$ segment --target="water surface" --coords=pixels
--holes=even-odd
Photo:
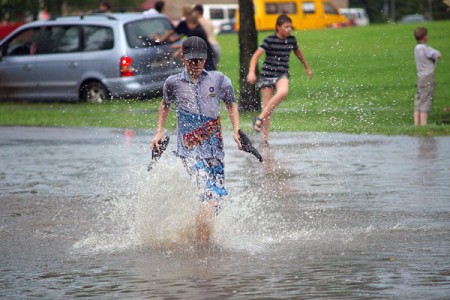
[[[262,165],[253,156],[236,150],[230,133],[225,133],[226,159],[226,184],[230,193],[223,211],[216,219],[212,246],[200,249],[194,245],[192,225],[197,203],[195,189],[178,160],[168,151],[151,172],[147,172],[151,132],[145,131],[131,133],[116,129],[9,127],[0,127],[0,298],[11,299],[40,298],[70,298],[251,299],[271,298],[332,299],[394,298],[399,299],[445,299],[450,293],[450,137],[426,138],[307,133],[274,134],[269,148],[256,144],[265,159]],[[169,150],[174,149],[173,135]]]

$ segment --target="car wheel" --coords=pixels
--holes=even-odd
[[[83,85],[82,89],[81,90],[81,100],[90,103],[101,103],[108,99],[110,99],[110,94],[107,88],[101,83],[97,81],[92,81]]]

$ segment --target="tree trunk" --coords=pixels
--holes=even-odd
[[[239,106],[240,110],[245,112],[250,111],[256,111],[260,109],[260,99],[259,94],[254,85],[249,84],[246,79],[248,73],[251,57],[258,47],[258,37],[255,24],[254,15],[254,8],[252,0],[239,0],[239,11],[240,15],[239,20],[239,25],[240,29],[238,34],[239,38],[240,56],[240,88],[239,92],[240,96],[240,104]]]

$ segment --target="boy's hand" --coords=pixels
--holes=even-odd
[[[160,142],[161,142],[163,138],[163,134],[161,133],[156,133],[152,141],[150,146],[151,150],[156,149],[159,154],[161,151],[160,146]]]
[[[247,82],[251,84],[254,84],[256,81],[256,77],[255,73],[250,73],[250,71],[247,77]]]
[[[242,145],[241,143],[239,131],[235,132],[234,133],[234,139],[238,147],[238,149],[242,150]]]

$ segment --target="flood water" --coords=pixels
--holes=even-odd
[[[209,248],[196,247],[193,237],[193,218],[197,204],[195,188],[178,160],[168,151],[152,170],[148,173],[150,131],[140,131],[129,134],[120,129],[0,127],[0,299],[46,298],[61,299],[79,298],[166,299],[262,299],[266,298],[307,299],[327,298],[332,299],[444,299],[450,296],[450,137],[423,138],[311,133],[293,133],[273,134],[270,147],[256,144],[265,159],[263,165],[249,154],[236,150],[230,132],[225,132],[227,197],[224,209],[215,221],[213,241]],[[170,150],[174,149],[176,139],[172,136]]]

